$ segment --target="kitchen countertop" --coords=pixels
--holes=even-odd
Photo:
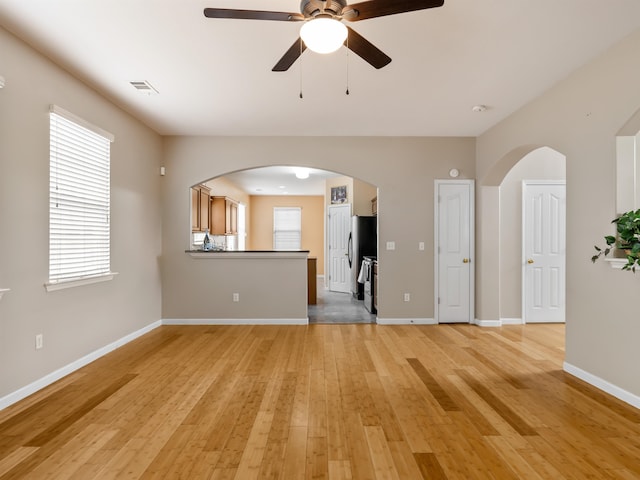
[[[185,250],[186,253],[196,252],[205,253],[253,253],[255,252],[262,253],[309,253],[309,250],[211,250],[207,251],[200,249],[193,249],[191,250]]]
[[[208,251],[200,250],[185,250],[185,253],[194,258],[277,258],[307,258],[310,250],[212,250]]]

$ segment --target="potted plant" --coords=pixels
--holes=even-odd
[[[597,253],[590,258],[594,263],[602,256],[608,255],[612,249],[616,248],[625,252],[627,263],[621,268],[624,270],[632,270],[635,274],[636,266],[640,266],[640,209],[624,213],[611,222],[616,224],[617,234],[617,238],[613,236],[604,236],[607,245],[604,249],[597,246],[594,247]]]

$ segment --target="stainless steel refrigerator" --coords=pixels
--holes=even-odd
[[[364,284],[358,282],[358,277],[361,269],[364,256],[377,257],[377,217],[373,216],[352,216],[351,229],[348,241],[348,256],[351,280],[351,294],[358,299],[364,299]]]

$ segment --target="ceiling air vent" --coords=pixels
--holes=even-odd
[[[141,93],[143,93],[149,95],[153,95],[158,94],[158,91],[147,81],[133,81],[129,83],[137,90]]]

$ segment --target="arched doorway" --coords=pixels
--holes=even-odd
[[[523,297],[525,292],[523,271],[527,261],[523,252],[523,181],[553,182],[565,180],[565,156],[553,148],[542,145],[524,145],[513,150],[502,157],[479,184],[477,209],[479,218],[477,250],[479,259],[477,278],[479,316],[478,324],[484,326],[495,326],[512,323],[525,323],[525,318]]]
[[[213,237],[214,246],[227,250],[268,250],[277,249],[274,243],[276,210],[295,209],[299,212],[299,249],[309,250],[317,276],[317,300],[310,301],[308,312],[310,323],[350,323],[375,322],[376,317],[365,309],[362,298],[351,299],[350,288],[344,298],[329,291],[331,271],[330,224],[328,216],[332,207],[347,206],[349,210],[348,225],[350,225],[351,214],[360,216],[367,215],[376,221],[372,214],[372,200],[377,197],[377,187],[357,179],[326,170],[295,166],[266,166],[226,173],[199,183],[193,187],[204,188],[212,200],[220,199],[238,206],[236,220],[226,223],[237,224],[237,230],[219,232],[212,215],[210,222],[202,224],[216,233]],[[201,246],[204,235],[204,227],[196,231],[192,229],[192,248],[197,249]],[[338,189],[345,195],[337,200],[333,192]],[[192,201],[192,217],[195,208],[200,208]],[[346,231],[345,245],[350,232]],[[377,236],[372,242],[377,245]]]
[[[565,234],[566,218],[564,214],[566,207],[565,185],[566,177],[566,159],[562,154],[548,147],[541,147],[526,154],[507,172],[500,185],[500,323],[564,322]]]

